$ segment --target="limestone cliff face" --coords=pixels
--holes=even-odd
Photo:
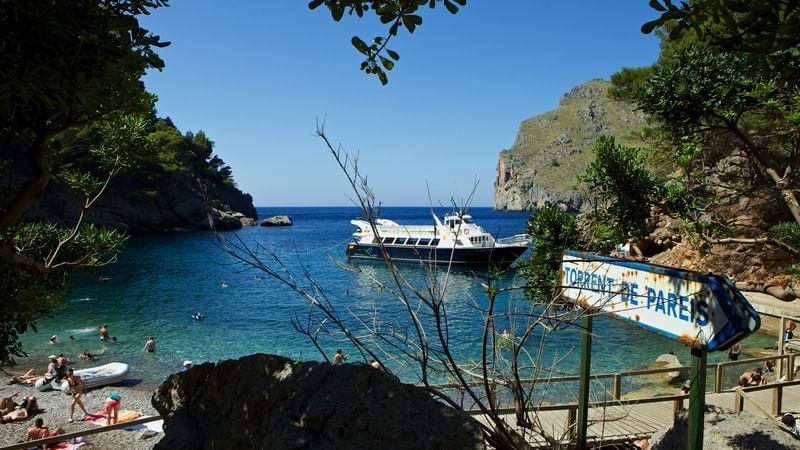
[[[614,136],[618,142],[628,145],[639,145],[636,135],[644,124],[643,113],[634,110],[635,104],[613,101],[607,97],[609,82],[602,80],[593,80],[573,89],[562,97],[556,109],[524,121],[521,125],[514,144],[511,148],[500,152],[496,180],[494,184],[494,208],[500,210],[536,210],[548,202],[559,204],[565,209],[576,211],[583,207],[576,177],[583,172],[593,157],[592,144],[597,137],[603,134]]]
[[[88,212],[86,221],[101,227],[110,227],[135,232],[209,229],[212,225],[216,230],[239,229],[243,223],[255,223],[257,214],[252,202],[252,197],[229,185],[212,181],[191,171],[184,171],[179,173],[165,174],[155,179],[146,181],[122,175],[112,180],[107,191]],[[52,180],[45,192],[26,215],[26,220],[56,221],[66,225],[74,223],[80,210],[77,197],[63,184]]]

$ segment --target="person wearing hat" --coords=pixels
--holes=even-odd
[[[45,378],[50,379],[55,378],[57,374],[57,356],[53,354],[48,356],[48,361],[49,359],[47,371],[45,374]]]
[[[113,423],[117,423],[119,408],[120,410],[121,395],[117,392],[110,392],[104,401],[105,405],[105,409],[107,421],[107,425],[111,425],[112,416],[113,412]]]
[[[188,360],[185,360],[183,363],[183,367],[181,371],[184,372],[192,368],[193,364],[192,361]]]

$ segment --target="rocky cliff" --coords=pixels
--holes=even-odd
[[[252,197],[229,184],[213,182],[207,178],[188,170],[164,175],[148,181],[139,180],[134,176],[120,175],[112,180],[107,190],[92,208],[87,211],[87,222],[102,227],[111,227],[136,233],[153,231],[210,229],[212,225],[216,229],[224,230],[241,228],[243,224],[255,224],[257,214],[252,202]],[[79,199],[62,183],[52,180],[45,192],[26,215],[26,220],[38,220],[55,221],[65,224],[74,223],[80,210]]]
[[[573,89],[562,97],[556,109],[524,121],[521,125],[514,144],[510,149],[501,151],[497,168],[497,176],[494,186],[494,208],[500,210],[536,210],[548,202],[559,204],[570,210],[580,210],[582,206],[576,176],[583,172],[593,158],[592,143],[601,134],[613,135],[619,143],[630,145],[640,145],[636,135],[642,128],[645,116],[630,103],[610,100],[607,96],[609,82],[602,80],[593,80]]]

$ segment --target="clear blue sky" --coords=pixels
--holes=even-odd
[[[607,78],[622,67],[649,65],[658,57],[658,39],[640,34],[641,24],[658,16],[643,0],[596,1],[472,0],[455,16],[440,7],[425,11],[424,23],[411,36],[403,29],[389,47],[401,54],[386,86],[359,71],[360,57],[349,40],[356,34],[367,40],[384,32],[373,16],[358,20],[347,16],[336,24],[325,10],[308,11],[306,0],[258,1],[173,0],[169,8],[159,9],[142,20],[144,26],[173,44],[159,53],[166,62],[165,71],[149,73],[144,82],[158,97],[158,115],[171,117],[182,132],[202,130],[216,143],[216,152],[231,166],[239,188],[253,195],[256,206],[302,206],[349,205],[352,193],[321,140],[314,135],[316,119],[324,118],[328,136],[358,157],[379,200],[390,206],[428,205],[427,180],[434,204],[465,199],[476,180],[480,180],[473,206],[491,206],[498,152],[512,145],[521,121],[556,107],[559,98],[573,87],[594,78]]]

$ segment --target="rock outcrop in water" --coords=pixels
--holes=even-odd
[[[415,386],[401,383],[393,376],[364,364],[333,365],[315,362],[296,362],[280,356],[257,354],[238,359],[194,366],[191,370],[171,375],[160,387],[153,398],[153,405],[165,419],[164,424],[165,436],[154,448],[172,450],[225,448],[302,449],[313,448],[336,449],[371,449],[380,448],[413,449],[455,448],[459,449],[484,448],[480,427],[474,419],[433,399],[423,390]]]
[[[260,225],[265,227],[284,226],[289,226],[293,225],[293,220],[289,216],[285,215],[277,215],[275,216],[269,217],[263,220]]]
[[[609,82],[602,80],[593,80],[573,89],[563,97],[556,109],[526,120],[521,124],[515,143],[510,149],[501,151],[497,168],[497,176],[494,186],[494,208],[500,210],[536,210],[548,202],[559,204],[565,209],[578,211],[583,205],[575,175],[582,173],[594,157],[591,148],[597,137],[603,134],[614,136],[620,144],[639,145],[634,134],[639,132],[644,123],[643,113],[635,111],[635,104],[610,100],[607,96]]]

